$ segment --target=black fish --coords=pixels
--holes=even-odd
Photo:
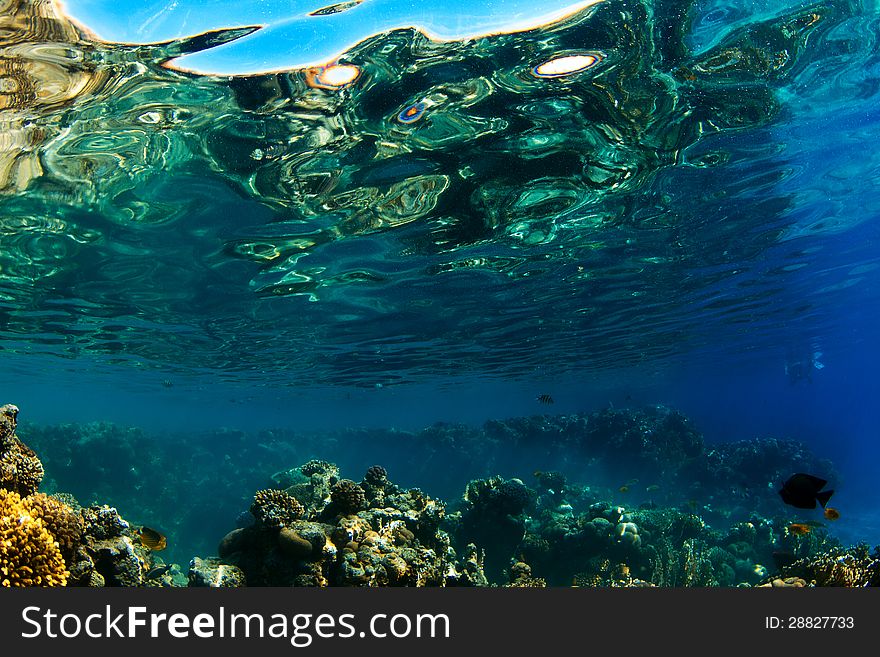
[[[796,473],[786,481],[779,493],[785,503],[794,507],[804,509],[815,509],[818,501],[824,508],[833,494],[833,490],[819,492],[827,484],[826,480],[804,473]]]
[[[548,394],[542,394],[538,395],[536,399],[542,404],[553,404],[554,402],[553,398]]]
[[[170,570],[172,566],[171,564],[161,565],[162,566],[155,567],[150,570],[145,574],[144,579],[149,580],[159,578]]]

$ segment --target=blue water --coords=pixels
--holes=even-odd
[[[675,30],[641,29],[638,3],[608,1],[555,25],[471,42],[423,43],[413,32],[382,32],[340,58],[367,71],[349,88],[309,88],[298,68],[287,78],[182,75],[151,64],[137,70],[131,49],[78,42],[110,77],[53,105],[0,91],[0,124],[27,136],[27,148],[13,140],[3,157],[18,174],[0,179],[0,402],[18,404],[22,422],[43,425],[104,421],[166,435],[221,429],[318,431],[366,427],[416,431],[437,422],[480,425],[487,420],[662,404],[688,415],[710,444],[771,436],[800,440],[839,471],[834,502],[844,516],[829,530],[845,542],[880,543],[877,401],[880,390],[880,151],[878,9],[873,2],[693,3],[693,24],[681,40],[686,55],[671,54]],[[539,79],[529,71],[556,54],[597,50],[604,55],[594,68],[570,78]],[[394,117],[425,98],[431,111],[410,127]],[[681,3],[656,3],[656,24],[678,22]],[[26,150],[41,158],[40,170],[20,164]],[[616,5],[631,13],[632,24],[614,19]],[[71,39],[43,33],[29,43]],[[449,491],[467,483],[450,471]],[[344,460],[331,444],[321,458]],[[539,405],[538,394],[552,394],[554,406]]]

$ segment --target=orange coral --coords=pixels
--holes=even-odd
[[[41,516],[42,511],[37,504],[33,504],[16,493],[0,489],[0,585],[5,587],[52,586],[65,586],[69,574],[57,542],[45,525]]]

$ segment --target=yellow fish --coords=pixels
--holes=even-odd
[[[153,551],[159,551],[164,550],[167,546],[167,539],[163,534],[153,529],[143,526],[137,532],[143,546]]]

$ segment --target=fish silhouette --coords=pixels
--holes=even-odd
[[[804,509],[815,509],[818,501],[824,508],[835,491],[820,491],[828,482],[823,479],[804,473],[796,473],[785,482],[779,493],[783,501],[788,505]]]

